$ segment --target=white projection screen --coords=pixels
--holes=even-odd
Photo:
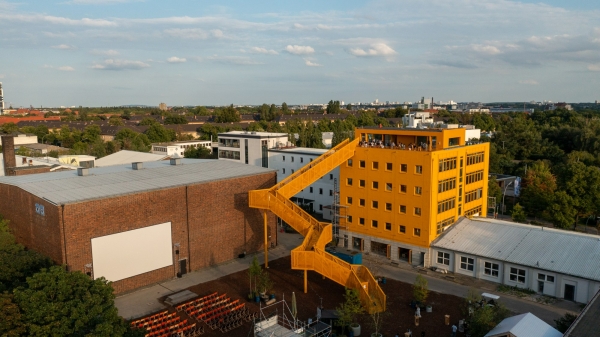
[[[171,222],[147,227],[92,239],[93,271],[94,278],[104,277],[110,281],[117,281],[171,265],[173,264],[171,229]]]

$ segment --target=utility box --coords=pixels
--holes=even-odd
[[[351,264],[362,264],[362,253],[357,251],[343,250],[339,250],[332,248],[327,248],[326,251],[331,254],[341,259],[342,260]]]

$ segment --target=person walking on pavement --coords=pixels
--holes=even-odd
[[[454,323],[452,326],[452,335],[450,336],[455,337],[456,337],[457,333],[457,327]]]

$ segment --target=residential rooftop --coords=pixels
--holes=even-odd
[[[479,218],[462,218],[439,237],[431,243],[432,247],[451,250],[476,256],[512,263],[583,278],[591,280],[600,281],[600,237],[592,235],[530,225],[519,224],[495,219]],[[569,254],[563,252],[568,248]]]
[[[85,176],[79,176],[77,171],[67,171],[11,177],[0,177],[0,184],[4,184],[16,186],[56,205],[61,205],[106,198],[133,194],[156,190],[185,186],[209,182],[268,173],[275,170],[250,165],[220,160],[180,159],[181,165],[171,165],[169,161],[144,162],[142,170],[134,170],[131,164],[96,168],[89,169],[89,174]]]
[[[94,167],[99,167],[119,165],[125,165],[130,164],[134,162],[145,162],[163,160],[170,157],[162,154],[155,154],[146,152],[142,152],[126,150],[122,150],[106,156],[95,160]]]

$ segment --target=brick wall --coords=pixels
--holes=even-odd
[[[10,220],[9,226],[17,241],[29,248],[50,257],[55,263],[60,264],[64,263],[64,259],[61,228],[61,208],[31,194],[17,187],[0,183],[0,212],[6,219]],[[36,212],[36,204],[43,206],[44,211],[43,215]]]
[[[154,191],[118,197],[57,206],[40,199],[17,187],[0,184],[0,195],[7,197],[0,204],[0,214],[11,220],[11,226],[19,242],[30,248],[51,257],[56,263],[68,265],[69,270],[85,271],[85,265],[92,262],[91,239],[171,221],[172,242],[181,244],[177,256],[173,247],[173,265],[112,283],[116,294],[132,290],[176,277],[179,266],[178,259],[187,259],[188,270],[196,270],[233,259],[243,252],[251,253],[263,248],[263,219],[260,210],[248,208],[248,190],[272,187],[276,182],[276,173],[271,173]],[[276,244],[276,219],[272,214],[268,217],[270,240]],[[45,205],[45,216],[41,216],[35,212],[35,202]]]

